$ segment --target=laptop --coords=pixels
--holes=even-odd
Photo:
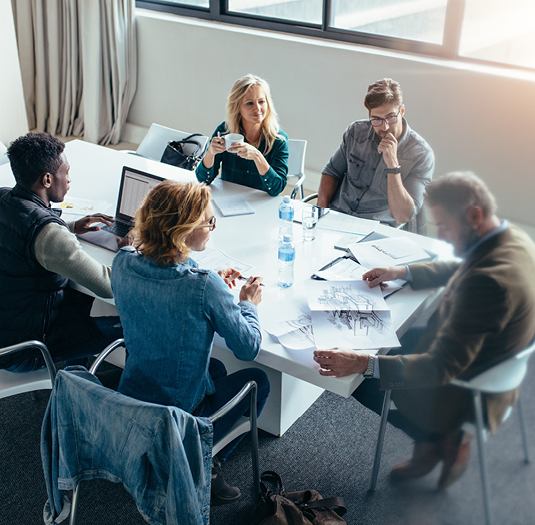
[[[118,252],[116,237],[123,237],[133,228],[134,224],[135,214],[150,190],[164,180],[164,178],[124,166],[122,172],[121,181],[115,216],[115,222],[108,226],[101,224],[99,231],[85,233],[76,236],[80,239],[99,246],[114,252]]]

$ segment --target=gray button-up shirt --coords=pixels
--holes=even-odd
[[[378,150],[379,139],[369,120],[354,121],[344,132],[342,143],[322,171],[340,182],[329,206],[334,210],[364,218],[378,220],[397,225],[388,204],[386,164]],[[407,122],[403,118],[403,131],[398,143],[397,155],[401,168],[401,175],[404,186],[415,202],[413,218],[422,206],[425,185],[431,181],[434,168],[434,153],[426,141],[410,128]]]

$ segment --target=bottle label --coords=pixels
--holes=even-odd
[[[281,261],[286,262],[293,262],[295,259],[295,253],[294,251],[290,252],[287,252],[280,250],[278,255],[278,259]]]
[[[294,210],[292,209],[288,209],[290,210],[279,210],[279,218],[286,221],[293,221],[294,215]]]

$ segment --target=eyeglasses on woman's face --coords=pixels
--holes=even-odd
[[[208,227],[210,231],[213,231],[215,229],[216,225],[216,218],[217,217],[213,216],[211,218],[206,221],[207,222],[203,224],[198,227],[201,228]]]

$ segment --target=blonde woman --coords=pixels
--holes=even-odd
[[[249,368],[227,375],[224,365],[219,361],[210,358],[212,342],[215,330],[224,338],[229,349],[241,360],[253,361],[260,350],[261,334],[256,307],[261,300],[260,277],[252,277],[241,287],[238,305],[229,289],[240,274],[231,268],[217,273],[199,268],[189,256],[192,251],[203,251],[216,225],[209,189],[203,184],[165,181],[151,190],[136,215],[134,248],[119,251],[113,262],[111,284],[123,328],[128,355],[119,386],[120,393],[143,401],[178,407],[197,416],[208,417],[228,402],[251,379],[258,384],[258,413],[262,410],[269,392],[269,382],[263,370]],[[220,452],[213,462],[212,487],[212,504],[230,503],[240,497],[239,489],[228,485],[222,476],[221,465],[239,442],[239,437]],[[214,425],[214,440],[225,434],[238,418],[247,412],[249,401],[245,401]]]
[[[279,128],[277,115],[271,96],[269,86],[266,81],[252,74],[248,74],[236,81],[228,98],[227,107],[227,120],[217,127],[212,137],[208,151],[196,170],[197,180],[210,184],[218,175],[221,169],[221,179],[265,191],[272,196],[276,196],[282,192],[286,185],[288,168],[288,136]],[[244,136],[244,141],[233,143],[231,148],[226,149],[224,135],[229,133],[238,133]]]

